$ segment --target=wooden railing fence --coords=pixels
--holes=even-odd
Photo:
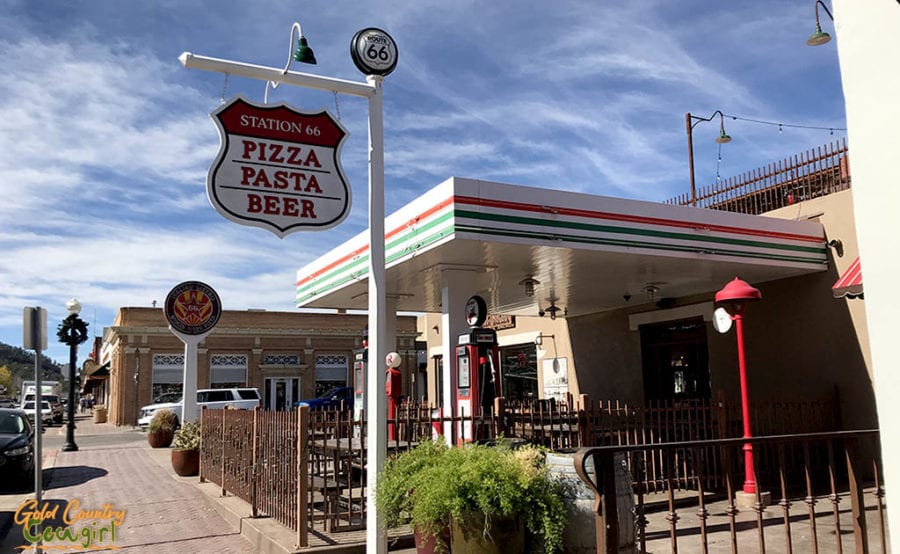
[[[762,214],[798,202],[827,195],[850,188],[851,184],[847,142],[845,138],[840,141],[828,144],[710,185],[698,188],[696,192],[696,207],[750,214]],[[668,200],[664,203],[685,206],[691,206],[691,198],[689,192]]]

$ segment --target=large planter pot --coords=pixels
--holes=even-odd
[[[168,448],[171,444],[174,438],[174,431],[158,430],[159,431],[148,432],[147,439],[148,437],[148,442],[152,448]]]
[[[443,526],[437,536],[424,536],[418,529],[414,529],[414,540],[417,554],[436,554],[449,552],[451,539],[449,526]]]
[[[200,455],[199,450],[171,450],[171,460],[174,471],[180,476],[195,476],[199,474],[199,469]]]
[[[596,552],[596,540],[594,504],[594,494],[575,472],[575,450],[566,450],[546,453],[546,463],[550,473],[562,486],[562,496],[568,511],[568,523],[563,534],[563,549],[568,554],[592,554]],[[628,472],[625,453],[616,453],[614,459],[618,521],[619,553],[637,552],[635,524],[633,513],[634,501],[631,476]],[[590,475],[594,475],[593,461],[588,459],[586,469]]]
[[[455,554],[516,554],[524,552],[525,534],[524,524],[518,517],[491,517],[490,526],[485,534],[485,519],[482,513],[471,513],[458,520],[454,518],[451,525],[451,551]]]

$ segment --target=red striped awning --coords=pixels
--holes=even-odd
[[[847,297],[852,298],[861,298],[863,295],[863,285],[860,261],[859,257],[857,257],[834,284],[832,288],[834,297],[837,298]]]

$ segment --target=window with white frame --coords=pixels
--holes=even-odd
[[[247,355],[233,354],[215,354],[210,356],[210,388],[224,388],[245,387],[247,380],[248,359]]]
[[[349,365],[349,357],[345,354],[325,354],[323,355],[316,355],[315,360],[316,390],[316,396],[319,396],[332,388],[346,385]]]
[[[275,366],[296,367],[300,367],[300,358],[298,354],[265,354],[263,361],[263,366]]]
[[[182,395],[184,364],[184,354],[154,354],[152,360],[152,403],[169,402],[178,401]]]

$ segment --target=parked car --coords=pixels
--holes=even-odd
[[[42,400],[47,401],[50,405],[52,410],[54,423],[62,423],[65,411],[63,405],[60,401],[59,395],[54,394],[44,393],[42,396]],[[35,401],[35,393],[26,393],[23,398],[23,402]]]
[[[53,420],[53,410],[48,401],[44,400],[40,404],[41,419],[43,423],[51,424]],[[35,400],[22,402],[21,410],[34,422],[35,414]]]
[[[257,388],[224,388],[222,389],[203,389],[197,391],[197,400],[198,408],[206,407],[212,409],[220,409],[226,407],[241,409],[253,409],[260,404],[260,396]],[[142,407],[138,425],[142,428],[146,429],[156,411],[163,408],[167,408],[175,412],[178,417],[179,425],[183,418],[183,398],[176,402],[158,403]]]
[[[34,431],[28,416],[20,409],[0,408],[0,474],[8,474],[13,473],[25,475],[33,471],[34,465]]]
[[[295,403],[295,406],[307,405],[311,409],[352,409],[354,400],[353,388],[348,386],[333,388],[317,398],[306,400],[301,400]]]

